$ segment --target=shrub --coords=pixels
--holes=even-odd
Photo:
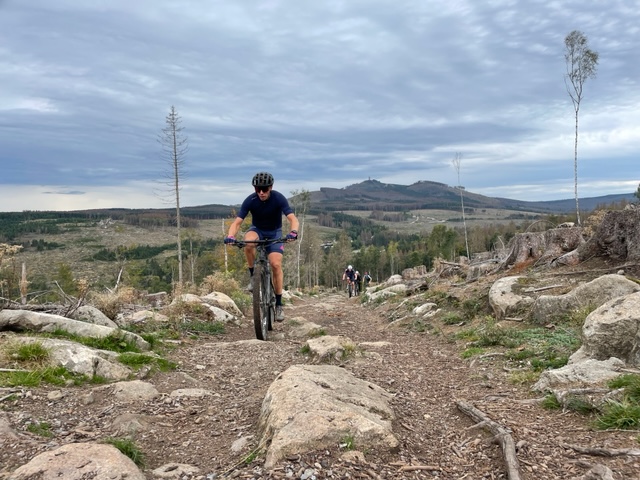
[[[234,293],[241,289],[240,285],[237,280],[233,278],[231,274],[219,271],[218,271],[213,274],[208,276],[203,279],[199,287],[200,295],[206,295],[213,292],[221,292],[231,297]]]
[[[136,291],[130,287],[121,287],[114,292],[98,293],[92,293],[88,298],[90,302],[110,319],[114,320],[124,305],[134,303],[137,296]]]

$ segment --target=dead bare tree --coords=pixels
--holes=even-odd
[[[575,116],[574,164],[574,187],[576,206],[577,224],[581,226],[578,195],[578,165],[577,161],[578,141],[578,124],[580,104],[583,98],[583,90],[586,80],[596,75],[599,54],[588,48],[588,41],[586,36],[578,30],[574,30],[565,37],[565,59],[567,71],[565,75],[565,86],[573,104]]]
[[[158,139],[162,147],[162,155],[168,166],[169,170],[165,173],[166,183],[175,199],[176,215],[177,240],[178,260],[178,285],[181,290],[183,286],[183,267],[181,226],[180,203],[180,181],[183,177],[183,172],[184,158],[188,150],[187,138],[183,133],[182,121],[174,106],[171,106],[170,111],[165,120],[166,125]]]
[[[461,205],[463,224],[465,243],[467,258],[471,259],[470,258],[470,254],[468,242],[468,237],[467,233],[466,220],[464,207],[463,192],[463,188],[460,182],[460,169],[462,154],[457,151],[452,161],[453,166],[456,170],[458,183],[457,187],[460,191]]]
[[[290,193],[292,194],[294,208],[296,215],[300,220],[300,227],[299,238],[297,243],[296,260],[296,288],[300,287],[301,280],[300,276],[301,266],[301,253],[302,243],[304,239],[304,230],[306,213],[309,207],[310,201],[310,191],[303,189],[299,190],[294,190]]]

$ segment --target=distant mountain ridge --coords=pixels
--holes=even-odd
[[[367,211],[400,211],[433,209],[459,211],[461,204],[459,188],[432,181],[419,181],[410,185],[388,184],[372,179],[342,188],[321,187],[319,191],[311,191],[309,213],[314,214],[330,211],[362,210]],[[463,188],[462,193],[465,209],[496,209],[515,210],[545,214],[558,214],[573,213],[575,209],[575,199],[568,199],[535,202],[496,197],[489,197],[471,192]],[[181,207],[181,214],[195,219],[226,218],[238,210],[238,205],[207,204],[198,206]],[[590,211],[599,206],[604,206],[623,201],[633,202],[637,200],[633,193],[584,198],[580,198],[579,203],[581,210]],[[173,215],[175,208],[153,209],[136,209],[110,208],[76,211],[78,213],[103,214],[109,215],[156,214]]]
[[[410,185],[387,184],[371,179],[342,188],[322,188],[318,191],[310,192],[311,200],[311,211],[315,213],[322,211],[366,210],[401,211],[423,209],[459,210],[461,203],[461,192],[460,188],[433,181],[419,181]],[[496,197],[488,197],[461,189],[465,208],[492,208],[544,213],[568,213],[575,210],[575,199],[532,202]],[[633,202],[636,198],[633,193],[579,199],[580,209],[592,210],[598,206],[625,201]]]

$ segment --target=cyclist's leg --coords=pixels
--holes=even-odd
[[[256,257],[256,246],[253,244],[247,244],[244,248],[245,255],[247,262],[248,267],[251,268],[254,266]],[[252,227],[245,233],[244,240],[247,241],[252,241],[259,240],[260,238],[259,232]]]
[[[282,266],[282,261],[284,250],[284,243],[275,243],[267,246],[268,257],[271,268],[273,282],[275,294],[278,296],[282,296],[283,286],[283,278],[284,278]],[[268,232],[268,235],[264,238],[279,238],[282,236],[282,232],[279,228],[277,231]],[[264,235],[267,235],[266,231]]]
[[[284,278],[282,264],[282,260],[283,256],[282,253],[276,252],[270,252],[268,256],[270,265],[271,267],[274,290],[276,295],[282,295],[283,289],[283,280]]]

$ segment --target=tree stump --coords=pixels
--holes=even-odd
[[[575,249],[561,256],[552,262],[553,266],[566,265],[573,266],[593,257],[607,257],[622,262],[636,261],[640,260],[640,210],[634,205],[630,205],[624,210],[607,212],[596,231],[586,242]]]
[[[508,255],[501,263],[497,270],[505,269],[512,265],[514,265],[544,261],[550,261],[574,249],[585,242],[582,235],[582,228],[578,227],[570,227],[568,228],[556,228],[541,232],[528,232],[517,234],[510,240],[507,246]]]

